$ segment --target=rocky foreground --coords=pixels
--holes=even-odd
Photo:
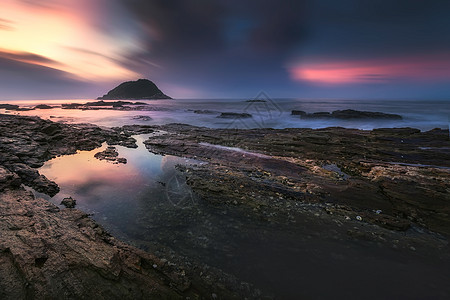
[[[308,298],[321,295],[325,298],[364,295],[366,299],[410,297],[444,299],[450,297],[448,282],[450,271],[450,143],[448,130],[437,129],[425,132],[409,128],[366,131],[340,128],[313,129],[256,130],[210,129],[178,124],[159,126],[127,126],[107,130],[88,124],[66,125],[31,117],[0,115],[0,298],[181,298],[261,298],[260,293],[249,285],[221,271],[185,261],[176,256],[153,255],[125,244],[112,237],[84,213],[75,209],[62,209],[44,200],[36,199],[23,188],[23,184],[50,195],[58,193],[58,186],[39,174],[35,169],[52,157],[74,153],[78,150],[92,150],[104,143],[136,148],[133,134],[161,131],[146,141],[147,148],[153,152],[199,159],[209,163],[178,167],[194,192],[211,210],[234,215],[239,227],[230,229],[245,240],[260,241],[246,249],[230,240],[227,248],[256,255],[255,247],[271,249],[270,241],[285,241],[281,250],[298,247],[304,263],[296,266],[297,257],[286,259],[279,257],[264,261],[265,265],[285,263],[291,267],[269,276],[288,282],[287,289],[275,291],[274,296],[287,298],[302,295]],[[193,232],[192,242],[200,243],[198,250],[229,254],[222,244],[214,244],[214,238],[222,234],[210,223],[209,231]],[[317,275],[318,290],[309,295],[307,287],[300,288],[302,284]],[[204,217],[192,206],[183,212],[192,215],[182,215],[193,222]],[[118,157],[112,147],[106,153],[98,154],[106,159]],[[323,288],[320,279],[327,278],[328,273],[336,275]],[[175,238],[180,239],[175,232],[167,232]],[[260,275],[250,272],[249,279]],[[352,272],[366,268],[365,273]],[[245,261],[240,273],[245,274]],[[299,274],[308,278],[297,280]],[[316,274],[317,267],[324,274]]]
[[[238,130],[202,128],[179,124],[171,124],[158,128],[166,133],[146,140],[149,151],[163,154],[180,155],[210,162],[205,165],[180,167],[193,191],[217,210],[227,209],[227,215],[235,212],[239,217],[241,225],[234,235],[244,236],[243,241],[230,241],[228,246],[232,251],[223,250],[224,255],[241,252],[241,263],[250,263],[256,272],[245,274],[247,279],[251,278],[280,298],[311,298],[322,297],[326,299],[361,297],[365,299],[400,299],[404,298],[443,299],[450,297],[448,282],[450,275],[450,143],[448,130],[437,129],[425,132],[410,128],[363,130],[338,128],[314,129],[264,129]],[[200,233],[211,241],[222,234],[219,230],[209,233]],[[207,245],[216,251],[222,251],[219,244],[210,241]],[[246,273],[237,267],[238,272]]]
[[[31,192],[25,190],[23,185],[32,186],[35,190],[54,196],[59,190],[57,184],[40,175],[36,169],[46,161],[56,156],[72,154],[79,150],[92,150],[101,146],[103,142],[113,145],[120,145],[128,147],[137,147],[131,133],[146,133],[154,131],[146,127],[130,127],[126,130],[118,129],[103,129],[90,124],[66,125],[31,117],[0,115],[0,299],[173,299],[189,297],[193,299],[216,296],[227,298],[239,298],[245,295],[252,295],[249,290],[244,291],[232,290],[241,283],[235,283],[225,274],[212,271],[201,273],[207,276],[207,280],[188,276],[188,270],[184,270],[175,257],[171,257],[176,263],[137,249],[117,240],[106,232],[86,214],[76,209],[62,209],[43,199],[36,199]]]
[[[337,128],[315,129],[302,129],[298,128],[277,130],[269,129],[238,130],[201,128],[182,124],[174,124],[159,127],[167,133],[150,139],[145,143],[151,151],[206,160],[211,163],[194,169],[187,177],[194,190],[206,196],[219,195],[218,201],[223,201],[221,194],[227,195],[227,201],[235,201],[248,205],[264,206],[269,204],[258,204],[250,193],[272,194],[304,202],[329,204],[328,211],[354,218],[358,215],[365,221],[390,229],[404,231],[413,226],[419,226],[450,237],[450,143],[448,130],[436,129],[426,132],[410,128],[364,130]],[[233,194],[237,187],[240,193]]]

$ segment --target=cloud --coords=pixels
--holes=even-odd
[[[217,1],[201,0],[176,0],[172,1],[156,0],[152,1],[134,0],[121,0],[122,5],[128,10],[137,26],[140,47],[138,51],[125,54],[124,65],[154,79],[190,87],[220,94],[219,90],[229,90],[228,85],[238,86],[246,89],[248,97],[259,92],[267,83],[268,79],[276,79],[271,75],[276,73],[278,83],[290,80],[282,65],[290,54],[291,50],[307,38],[306,25],[303,18],[305,1],[288,1],[280,3],[268,0],[252,1],[222,0]]]
[[[232,0],[82,0],[71,2],[60,0],[20,0],[32,12],[26,16],[56,17],[55,23],[49,22],[48,28],[59,28],[53,24],[61,24],[71,35],[61,31],[56,48],[42,54],[52,53],[55,57],[36,56],[30,53],[7,53],[0,49],[0,59],[54,67],[78,74],[101,84],[106,80],[120,80],[135,76],[147,77],[157,82],[170,95],[183,98],[186,90],[191,97],[197,92],[201,96],[222,97],[251,97],[263,90],[272,95],[300,96],[317,81],[351,82],[365,88],[369,85],[395,85],[400,80],[414,82],[446,77],[447,63],[438,71],[442,53],[450,53],[450,19],[447,15],[450,10],[450,1],[446,0],[340,0],[248,0],[244,1]],[[395,62],[405,56],[414,57],[419,61],[405,73],[421,69],[415,76],[392,70],[392,65],[403,68]],[[42,34],[49,34],[39,49],[51,46],[56,37],[40,22]],[[78,78],[71,76],[69,86],[78,86]],[[56,74],[45,69],[42,74],[57,79]],[[0,18],[0,28],[11,25]],[[346,63],[338,68],[330,67],[333,63]],[[428,58],[436,54],[439,58],[431,63]],[[66,64],[58,67],[52,58]],[[364,64],[376,61],[382,62],[382,70],[377,63]],[[333,89],[342,94],[344,89]],[[30,35],[34,35],[35,29],[31,28]]]
[[[1,90],[0,99],[8,100],[21,99],[65,99],[69,97],[79,98],[83,98],[89,95],[95,95],[94,91],[99,94],[101,87],[97,87],[92,83],[86,82],[79,79],[68,73],[52,68],[30,63],[20,61],[0,56],[0,92]]]
[[[1,58],[23,62],[34,64],[43,65],[60,65],[60,63],[47,57],[32,53],[21,51],[13,51],[1,50],[0,48],[0,58]]]
[[[14,25],[13,27],[14,22],[6,19],[0,18],[0,30],[11,31],[15,30],[14,29]]]
[[[450,83],[450,54],[446,53],[436,54],[430,55],[417,56],[406,55],[399,57],[394,57],[379,59],[353,60],[345,60],[341,61],[331,59],[293,65],[288,69],[293,80],[324,84],[341,85],[345,85],[358,83],[371,84],[387,83],[392,84],[396,84],[400,82],[410,82],[415,84],[435,82],[438,83]]]

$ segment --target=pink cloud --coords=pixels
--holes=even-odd
[[[295,81],[306,81],[323,84],[331,84],[370,83],[376,83],[389,82],[395,80],[430,81],[435,81],[450,80],[450,55],[441,55],[421,57],[387,58],[385,59],[353,61],[334,61],[304,62],[288,68],[291,78]]]

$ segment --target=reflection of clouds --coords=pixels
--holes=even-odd
[[[137,187],[143,184],[144,180],[136,168],[132,164],[122,165],[116,165],[95,159],[93,155],[99,151],[103,150],[105,146],[92,151],[81,151],[74,155],[59,157],[47,162],[40,170],[41,174],[46,175],[49,179],[54,180],[60,185],[88,186],[92,183],[102,183],[109,186],[124,186]]]

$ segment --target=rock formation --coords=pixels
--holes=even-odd
[[[99,100],[109,100],[132,99],[172,99],[163,93],[152,81],[145,79],[140,79],[136,81],[131,81],[125,82],[113,89],[103,96],[96,99]]]

